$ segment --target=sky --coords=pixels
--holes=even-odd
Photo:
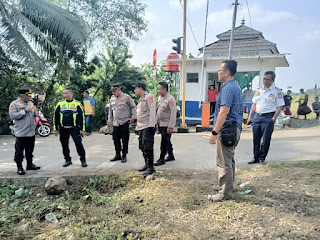
[[[238,11],[236,22],[236,27],[241,25],[241,21],[244,17],[246,26],[251,27],[263,33],[264,38],[277,44],[277,47],[280,53],[288,53],[287,58],[289,64],[289,68],[276,68],[276,85],[285,90],[288,86],[292,86],[292,90],[297,93],[300,88],[308,89],[313,88],[317,84],[320,88],[320,78],[315,70],[320,69],[320,61],[316,59],[320,56],[320,0],[307,0],[303,1],[293,0],[239,0],[240,5]],[[157,61],[164,60],[172,51],[172,39],[183,36],[183,10],[180,4],[180,0],[142,0],[147,6],[145,16],[149,23],[147,32],[142,35],[138,41],[130,42],[130,50],[133,55],[132,64],[138,66],[143,63],[152,62],[153,52],[155,48],[158,54]],[[189,25],[187,25],[187,52],[195,56],[199,53],[198,48],[203,47],[206,9],[207,0],[188,0],[187,15],[196,39],[194,39]],[[215,36],[231,29],[232,19],[232,4],[235,0],[209,0],[209,9],[206,45],[218,40]],[[249,11],[251,16],[250,22]]]

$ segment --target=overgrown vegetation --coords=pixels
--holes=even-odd
[[[169,171],[165,173],[157,174],[154,181],[146,181],[141,177],[131,173],[119,175],[114,174],[83,180],[79,179],[69,186],[67,192],[60,196],[48,196],[41,187],[28,189],[28,194],[18,197],[13,192],[20,187],[2,183],[0,205],[0,239],[139,239],[273,239],[317,239],[320,234],[319,224],[320,204],[320,177],[319,173],[320,161],[305,161],[296,163],[277,163],[245,169],[237,169],[236,177],[235,200],[218,203],[213,203],[207,200],[207,195],[217,192],[213,188],[217,183],[217,174],[208,172]],[[58,223],[52,223],[44,218],[48,213],[52,213],[58,218]],[[250,182],[246,187],[240,188],[239,183]],[[240,194],[248,189],[252,190],[252,194]]]

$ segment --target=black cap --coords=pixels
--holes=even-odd
[[[31,96],[32,92],[30,88],[21,88],[18,90],[19,94],[24,94],[28,96]]]
[[[143,82],[138,82],[134,85],[132,86],[134,87],[137,88],[135,87],[142,88],[144,90],[146,90],[146,84]]]
[[[121,86],[121,85],[117,83],[118,84],[113,84],[111,85],[111,89],[109,90],[114,91]]]

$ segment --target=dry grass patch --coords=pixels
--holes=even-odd
[[[213,187],[217,185],[217,177],[215,173],[202,171],[194,172],[179,170],[166,171],[162,174],[156,174],[154,181],[145,181],[142,177],[132,173],[120,175],[111,175],[91,179],[70,185],[67,193],[58,197],[47,196],[42,188],[29,189],[29,194],[19,198],[9,194],[1,196],[0,215],[0,239],[107,239],[165,239],[169,240],[178,239],[268,239],[317,239],[320,235],[320,203],[320,196],[319,192],[320,182],[320,161],[308,161],[299,163],[273,164],[245,169],[237,169],[237,175],[234,200],[217,203],[213,203],[207,200],[207,195],[216,193]],[[44,212],[52,212],[58,219],[59,223],[50,223],[39,216]],[[16,227],[26,223],[30,224],[23,236],[16,231]],[[249,189],[254,191],[250,194],[239,195],[239,193]],[[240,188],[239,183],[251,181],[245,188]]]

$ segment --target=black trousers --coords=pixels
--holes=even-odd
[[[271,140],[272,135],[274,128],[274,124],[272,120],[274,113],[272,112],[273,113],[269,113],[262,116],[256,114],[252,128],[253,135],[254,151],[254,156],[255,160],[265,160],[269,151]],[[262,142],[261,144],[261,140],[262,138]]]
[[[113,127],[113,138],[115,149],[117,155],[120,155],[121,149],[124,156],[128,153],[129,135],[130,137],[129,126],[129,122],[126,123],[122,125],[116,126]],[[122,148],[121,145],[121,139],[122,141]]]
[[[66,161],[71,161],[69,145],[69,140],[70,136],[71,136],[75,144],[77,151],[78,155],[80,156],[80,160],[81,162],[85,162],[86,161],[85,152],[82,142],[82,138],[80,134],[80,130],[79,127],[68,128],[64,128],[62,126],[59,130],[60,136],[60,141],[62,146],[63,152],[64,157]]]
[[[168,152],[170,156],[173,155],[173,150],[171,140],[171,135],[173,134],[169,134],[167,131],[167,127],[158,127],[158,129],[161,135],[160,156],[160,158],[164,158]]]
[[[33,160],[33,154],[35,142],[35,136],[31,137],[16,137],[15,149],[15,153],[14,160],[17,164],[17,166],[22,166],[22,163],[24,156],[23,152],[25,151],[25,156],[27,161],[27,165],[31,165]]]
[[[215,111],[216,102],[210,102],[210,115],[212,115]]]
[[[154,155],[154,140],[155,128],[148,128],[138,131],[139,139],[139,148],[142,152],[145,160],[145,162],[149,168],[152,167],[153,167]]]

